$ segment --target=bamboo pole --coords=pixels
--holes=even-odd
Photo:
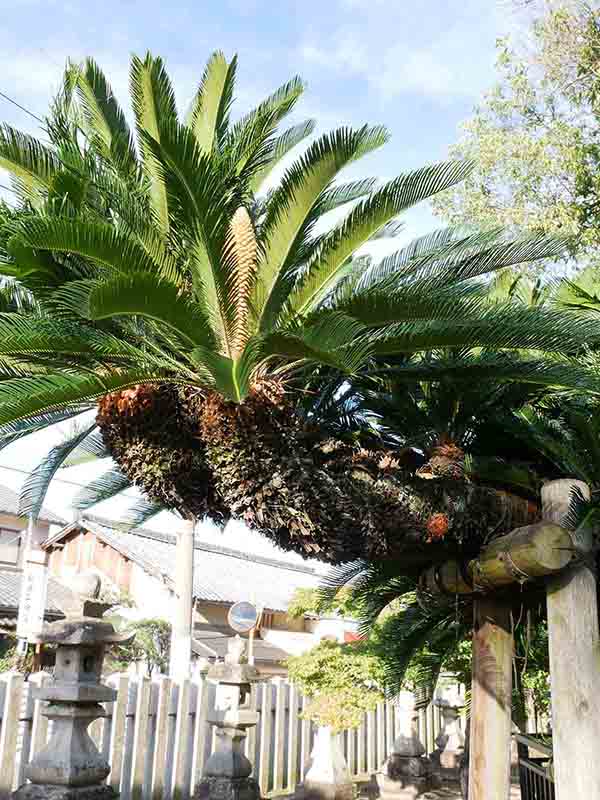
[[[486,596],[477,596],[474,601],[473,661],[472,696],[470,735],[469,800],[507,800],[510,792],[510,763],[513,637],[511,631],[509,609]]]
[[[573,537],[573,545],[580,558],[580,562],[548,582],[547,601],[551,683],[555,785],[557,800],[589,800],[600,796],[600,759],[597,754],[600,740],[600,646],[596,578],[592,564],[583,561],[589,555],[593,544],[591,530],[579,530]],[[554,522],[560,522],[569,507],[572,489],[577,488],[589,499],[589,489],[586,484],[571,479],[548,482],[542,489],[542,514]]]
[[[430,567],[422,574],[421,587],[433,593],[469,594],[475,591],[487,591],[551,574],[562,570],[570,563],[572,556],[572,543],[568,532],[553,522],[545,521],[519,528],[506,535],[494,540],[484,547],[478,557],[464,564],[452,561]]]

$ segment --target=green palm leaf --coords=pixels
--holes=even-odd
[[[45,192],[49,189],[52,179],[60,168],[60,164],[55,154],[31,136],[22,133],[5,124],[0,127],[0,167],[7,170],[16,181],[16,185],[21,195],[35,207],[40,207]]]
[[[119,272],[129,273],[133,269],[137,272],[144,270],[156,275],[162,275],[167,279],[177,278],[178,269],[176,264],[168,254],[157,252],[151,254],[134,239],[110,224],[49,217],[31,217],[22,220],[18,227],[18,232],[8,241],[8,250],[16,259],[20,259],[22,247],[61,252],[83,256]]]
[[[127,512],[125,521],[127,526],[133,528],[138,528],[163,511],[168,509],[160,503],[142,498]]]
[[[460,319],[435,320],[431,315],[429,320],[416,320],[409,308],[396,309],[396,313],[412,321],[390,325],[371,337],[374,352],[381,355],[388,353],[411,352],[440,348],[465,346],[497,349],[523,350],[527,349],[545,351],[551,353],[578,353],[595,344],[600,333],[596,322],[581,316],[541,309],[516,306],[494,305],[477,309],[477,316],[473,313]],[[356,317],[361,320],[361,314],[357,313]]]
[[[164,233],[168,232],[170,224],[166,188],[154,154],[147,144],[143,133],[160,142],[160,131],[165,119],[177,120],[177,112],[174,92],[162,60],[147,53],[143,61],[135,55],[132,58],[130,73],[130,87],[133,109],[136,121],[138,145],[142,159],[142,167],[150,186],[150,197],[155,218],[160,229]]]
[[[336,209],[345,204],[360,199],[366,195],[371,194],[375,189],[378,180],[374,178],[366,178],[354,181],[340,183],[325,191],[321,196],[319,203],[320,212],[324,214]]]
[[[73,501],[74,508],[81,510],[86,510],[95,505],[104,501],[112,498],[131,487],[131,482],[121,471],[118,467],[114,467],[92,481],[83,489],[77,494]]]
[[[83,403],[92,401],[101,396],[142,383],[164,382],[164,375],[157,371],[154,375],[143,369],[130,369],[104,376],[91,374],[75,375],[66,373],[41,375],[7,380],[0,382],[0,425],[2,425],[71,406],[79,406]]]
[[[20,513],[37,519],[40,512],[50,484],[55,474],[62,465],[67,457],[76,449],[95,428],[95,422],[74,433],[64,441],[52,448],[45,458],[40,462],[26,478],[20,496]]]
[[[405,209],[462,178],[470,168],[468,164],[461,162],[425,168],[402,176],[391,182],[357,205],[339,227],[324,240],[314,261],[308,268],[305,276],[289,298],[289,305],[296,313],[305,314],[317,306],[343,274],[353,253],[387,225],[394,218]]]
[[[315,120],[307,120],[303,122],[291,127],[278,136],[273,139],[270,150],[270,157],[260,169],[256,170],[250,181],[250,188],[255,192],[261,191],[268,177],[279,163],[301,142],[313,133],[315,128]]]
[[[88,127],[88,135],[105,158],[115,164],[125,177],[134,177],[137,167],[137,159],[130,132],[125,116],[116,99],[101,69],[91,58],[87,58],[81,68],[77,77],[77,87],[83,109],[84,117]]]
[[[281,304],[281,296],[289,282],[289,272],[295,264],[299,250],[319,212],[310,214],[318,203],[319,198],[339,172],[350,163],[383,144],[387,139],[387,132],[381,127],[370,128],[366,126],[356,131],[342,128],[332,134],[323,136],[310,147],[304,156],[295,162],[286,173],[279,188],[274,192],[269,203],[266,218],[262,229],[263,253],[259,263],[258,277],[252,303],[263,330],[269,327]],[[278,279],[281,285],[277,292]],[[273,312],[270,303],[274,306]]]
[[[216,145],[220,144],[224,140],[227,129],[233,94],[237,64],[237,55],[229,63],[222,52],[218,51],[213,54],[209,60],[186,121],[194,136],[200,149],[204,153],[210,153]]]
[[[205,347],[196,347],[190,354],[192,360],[201,373],[210,376],[208,385],[212,386],[225,396],[235,402],[240,402],[247,396],[253,371],[259,362],[263,354],[263,342],[256,337],[248,342],[240,356],[236,360],[221,355]]]
[[[312,321],[268,334],[264,338],[262,349],[263,355],[284,356],[289,359],[302,360],[324,364],[337,368],[348,374],[355,372],[364,364],[371,352],[370,342],[365,334],[366,330],[359,321],[338,312],[325,312]]]
[[[0,429],[0,450],[28,435],[44,430],[54,425],[74,418],[85,412],[85,408],[70,408],[57,411],[52,411],[35,415],[25,419],[3,425]]]
[[[182,336],[187,346],[200,345],[207,347],[215,346],[214,333],[206,317],[199,306],[190,299],[183,297],[177,285],[147,273],[142,272],[116,276],[110,280],[91,284],[84,313],[92,320],[100,320],[119,315],[142,315],[167,325]]]
[[[105,443],[100,430],[95,428],[63,462],[63,468],[68,468],[89,463],[96,460],[104,459],[110,457],[110,451]]]

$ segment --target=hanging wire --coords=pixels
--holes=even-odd
[[[44,119],[40,117],[36,114],[15,100],[4,92],[0,91],[0,95],[3,99],[12,104],[18,108],[22,111],[27,114],[40,123],[43,124],[45,123]]]

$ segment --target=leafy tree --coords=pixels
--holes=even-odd
[[[486,96],[472,118],[464,123],[461,141],[450,150],[454,156],[473,159],[476,167],[463,183],[433,200],[437,212],[454,223],[462,222],[524,228],[540,231],[568,233],[573,236],[573,249],[594,259],[600,236],[598,220],[600,150],[598,145],[600,84],[598,67],[600,56],[600,10],[585,2],[556,4],[546,0],[534,8],[529,51],[507,39],[500,40],[498,46],[499,81]]]
[[[78,422],[75,432],[50,451],[24,484],[22,512],[37,515],[50,479],[62,465],[110,455],[117,462],[77,499],[80,509],[114,496],[135,482],[149,497],[134,512],[137,523],[167,506],[188,517],[241,518],[286,548],[335,562],[366,555],[374,558],[424,542],[431,517],[451,505],[459,533],[474,508],[483,529],[505,518],[503,502],[495,492],[409,479],[384,448],[372,452],[327,438],[296,411],[312,369],[328,369],[348,378],[378,359],[448,347],[472,347],[497,356],[495,367],[504,378],[599,390],[597,374],[572,358],[600,335],[596,320],[575,312],[488,301],[482,275],[563,252],[563,242],[536,235],[511,239],[498,230],[475,233],[448,229],[422,238],[375,265],[353,255],[374,237],[393,234],[402,210],[462,180],[472,169],[468,161],[453,161],[419,169],[377,186],[373,180],[339,182],[341,170],[387,141],[382,127],[343,128],[318,138],[288,167],[276,189],[261,193],[266,175],[313,128],[310,122],[280,132],[278,127],[302,95],[303,84],[295,77],[234,124],[231,114],[237,62],[218,53],[211,57],[187,118],[179,118],[169,78],[159,57],[131,59],[132,132],[101,70],[91,59],[69,69],[47,125],[50,146],[5,126],[0,135],[0,164],[10,172],[24,207],[3,229],[2,271],[32,297],[36,310],[0,316],[0,444],[5,445],[67,418]],[[337,225],[326,225],[328,212],[345,205],[349,210]]]
[[[343,586],[348,587],[354,603],[360,610],[360,630],[364,637],[363,646],[377,665],[378,679],[386,694],[393,696],[402,689],[409,688],[421,696],[421,702],[428,703],[441,672],[453,674],[457,681],[471,686],[471,670],[472,601],[467,595],[453,600],[429,595],[410,577],[402,575],[399,563],[371,564],[357,562],[346,566],[333,568],[321,590],[321,597],[324,604]],[[531,693],[538,714],[548,710],[548,665],[547,631],[540,609],[540,597],[534,592],[515,600],[515,679],[513,703],[515,721],[524,727],[527,715],[527,692]]]
[[[353,619],[357,617],[358,611],[353,602],[350,590],[342,589],[332,600],[330,604],[326,608],[322,602],[318,589],[301,587],[294,592],[287,610],[288,615],[293,618],[298,618],[310,614],[314,614],[333,613],[347,619]]]
[[[325,640],[300,656],[291,657],[287,663],[289,677],[310,700],[303,715],[321,726],[329,726],[335,732],[357,727],[362,721],[365,712],[373,709],[382,698],[382,673],[379,660],[370,653],[368,646],[363,643],[340,644]]]
[[[141,662],[145,664],[148,676],[150,676],[155,672],[164,674],[168,672],[170,648],[171,625],[163,619],[149,619],[141,620],[127,625],[127,631],[135,635],[130,643],[111,646],[107,654],[105,671],[125,671],[130,664]]]

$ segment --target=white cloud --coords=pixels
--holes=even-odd
[[[369,69],[369,53],[367,47],[354,32],[339,30],[328,47],[321,47],[311,43],[307,43],[301,47],[301,56],[306,62],[331,69],[337,72],[367,73]]]
[[[477,97],[489,84],[493,77],[494,41],[498,31],[498,20],[492,4],[483,14],[477,3],[467,0],[449,27],[440,28],[438,16],[414,13],[398,14],[399,8],[392,5],[388,14],[371,15],[363,22],[346,23],[327,35],[311,33],[298,52],[306,64],[335,74],[362,78],[386,101],[403,94],[421,94],[444,104],[458,97]],[[361,10],[367,7],[365,0],[341,0],[342,4]]]

